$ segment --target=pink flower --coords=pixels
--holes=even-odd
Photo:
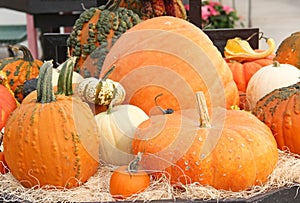
[[[219,15],[219,13],[214,7],[214,5],[210,4],[208,5],[207,5],[209,12],[210,10],[210,14],[211,16],[215,16]],[[210,2],[213,3],[215,2]]]
[[[189,11],[189,4],[185,4],[184,6],[187,11]]]
[[[208,18],[209,18],[211,14],[209,10],[208,6],[202,6],[201,9],[201,13],[203,21],[204,20],[208,20]]]
[[[228,14],[233,11],[235,10],[231,7],[226,5],[223,5],[223,10],[224,10],[226,14]]]

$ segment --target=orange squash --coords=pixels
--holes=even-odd
[[[4,156],[4,152],[1,152],[0,150],[0,173],[3,174],[7,173],[8,171],[6,162]]]
[[[72,97],[72,76],[73,70],[72,66],[66,66],[61,71],[59,81],[57,94],[54,95],[52,84],[52,70],[53,66],[51,61],[48,61],[43,64],[40,71],[37,88],[37,96],[35,100],[20,105],[12,114],[8,120],[5,129],[5,134],[3,141],[5,159],[12,174],[23,186],[39,188],[48,185],[54,186],[60,189],[76,187],[87,181],[97,170],[98,166],[99,145],[98,134],[98,129],[92,113],[88,106],[80,100]]]
[[[156,96],[162,93],[164,95],[164,99],[160,101],[162,108],[169,107],[175,110],[192,108],[196,105],[193,99],[195,91],[204,91],[208,102],[208,106],[221,106],[230,108],[230,106],[238,104],[239,98],[237,87],[233,80],[231,71],[219,52],[205,33],[200,29],[186,20],[170,16],[161,16],[155,18],[149,19],[138,24],[133,27],[121,36],[112,48],[105,59],[100,77],[114,64],[116,67],[109,77],[111,79],[119,82],[126,89],[126,97],[124,102],[137,106],[143,110],[148,114],[151,114],[152,109],[156,107],[154,100]]]
[[[140,152],[144,153],[141,166],[148,171],[157,171],[153,175],[155,177],[159,176],[160,172],[170,176],[171,183],[176,184],[178,183],[187,184],[198,182],[202,185],[209,185],[219,189],[237,191],[244,190],[255,185],[260,185],[266,182],[267,178],[272,172],[277,164],[278,156],[278,152],[276,142],[269,128],[252,114],[248,112],[239,110],[227,110],[223,108],[218,108],[214,109],[210,121],[205,104],[204,96],[198,98],[200,114],[198,117],[196,108],[190,111],[176,112],[172,114],[156,115],[140,124],[139,129],[136,133],[133,143],[133,149],[135,153]]]
[[[276,51],[275,56],[275,60],[282,64],[289,64],[295,66],[300,69],[300,42],[299,44],[300,38],[300,32],[296,32],[294,33],[293,33],[289,36],[283,40]]]
[[[10,88],[14,93],[14,95],[18,102],[21,102],[23,99],[22,89],[25,81],[37,77],[39,73],[39,69],[43,62],[37,59],[33,58],[31,53],[27,47],[22,45],[14,45],[12,49],[16,51],[20,51],[23,53],[23,57],[17,57],[14,59],[8,58],[9,63],[3,62],[0,67],[0,72],[1,70],[6,74],[8,82]]]

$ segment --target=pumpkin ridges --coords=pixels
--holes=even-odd
[[[197,87],[197,82],[202,83],[199,81],[191,80],[191,78],[200,77],[195,69],[203,66],[192,67],[191,61],[190,63],[184,64],[184,58],[176,59],[176,54],[181,55],[180,53],[176,53],[177,48],[172,47],[175,53],[167,49],[175,44],[161,39],[163,43],[160,45],[163,47],[150,47],[152,48],[143,47],[143,43],[133,46],[135,47],[142,46],[126,54],[126,47],[119,44],[119,48],[125,50],[125,56],[121,56],[116,61],[112,56],[112,52],[109,53],[105,60],[105,63],[100,78],[103,74],[114,62],[118,63],[116,69],[110,78],[116,81],[120,81],[127,91],[132,91],[129,89],[134,89],[133,83],[141,83],[141,81],[137,81],[139,76],[131,78],[133,82],[129,85],[128,77],[131,73],[138,74],[137,72],[142,70],[142,66],[149,67],[149,75],[151,71],[150,68],[153,68],[152,72],[158,71],[161,72],[163,68],[168,68],[168,66],[178,75],[188,78],[187,83],[194,83],[189,85],[198,90],[202,88],[204,82]],[[195,49],[196,45],[206,55],[206,59],[210,59],[209,65],[215,66],[219,75],[217,76],[223,86],[227,88],[234,88],[230,91],[231,95],[230,95],[225,92],[226,96],[227,107],[238,103],[238,92],[236,88],[229,68],[228,68],[220,54],[206,35],[193,25],[186,25],[182,22],[179,21],[180,19],[168,16],[164,16],[151,19],[143,22],[128,30],[124,36],[132,36],[138,33],[142,36],[147,30],[163,34],[168,33],[173,34],[187,41],[187,43],[192,42]],[[140,95],[135,97],[137,98],[129,97],[132,95],[128,93],[127,102],[132,102],[136,99],[136,101],[144,96],[148,97],[151,95],[148,101],[151,105],[149,108],[145,106],[150,106],[139,103],[131,103],[140,107],[143,105],[145,108],[144,111],[148,113],[154,105],[153,99],[157,94],[162,93],[160,88],[153,88],[153,93],[145,88],[144,94],[141,89],[136,89],[136,93]],[[167,106],[171,108],[178,106],[178,99],[170,98],[172,90],[167,91],[165,87],[164,94],[169,102],[168,104],[162,104],[162,108]],[[122,50],[114,50],[116,55],[122,55]],[[143,78],[147,81],[147,76],[138,75]],[[175,63],[170,64],[170,60]],[[150,92],[147,96],[145,92]],[[163,78],[168,76],[159,76]],[[190,73],[190,77],[186,76]],[[220,58],[215,57],[220,55]],[[158,70],[160,66],[162,69]],[[188,32],[185,30],[191,30]],[[137,71],[131,71],[135,69]]]

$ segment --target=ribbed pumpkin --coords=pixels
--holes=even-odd
[[[299,135],[300,127],[299,129],[300,109],[300,82],[289,86],[276,89],[266,95],[258,101],[255,108],[254,113],[258,118],[269,126],[272,131],[275,138],[277,142],[279,149],[283,150],[288,149],[294,153],[300,154],[300,140]]]
[[[0,132],[3,127],[4,127],[7,120],[10,115],[17,107],[17,103],[14,97],[12,92],[8,90],[5,86],[1,85],[0,86]],[[0,79],[1,81],[1,77]]]
[[[159,176],[161,172],[170,177],[171,183],[175,184],[179,182],[184,184],[188,184],[197,182],[203,185],[209,185],[219,189],[237,191],[244,190],[255,185],[260,185],[266,182],[268,176],[271,174],[277,163],[278,157],[278,152],[276,142],[270,129],[252,114],[248,112],[239,110],[227,110],[223,108],[214,108],[211,121],[209,118],[205,104],[203,95],[200,100],[200,104],[205,106],[199,106],[200,114],[196,119],[197,109],[185,112],[176,112],[172,114],[158,115],[153,116],[138,127],[133,144],[133,149],[135,153],[144,152],[143,158],[140,165],[147,171],[156,171],[153,176]]]
[[[141,21],[138,15],[131,10],[119,7],[120,0],[109,0],[105,6],[95,7],[85,10],[76,21],[70,36],[67,41],[71,56],[77,56],[78,60],[76,66],[75,71],[79,72],[84,78],[89,77],[94,77],[98,78],[104,59],[110,48],[121,35],[123,33],[130,28]]]
[[[3,62],[1,66],[0,65],[0,70],[1,70],[6,73],[8,79],[8,83],[10,87],[10,88],[14,93],[15,98],[20,102],[21,102],[23,98],[22,91],[23,85],[25,81],[34,78],[38,76],[40,67],[43,63],[42,61],[33,58],[31,53],[27,47],[23,45],[15,45],[14,47],[13,45],[13,50],[17,51],[21,51],[23,54],[23,58],[17,57],[15,61],[14,59],[8,58],[9,63]]]
[[[93,118],[93,114],[87,105],[78,99],[72,97],[72,79],[73,68],[69,66],[62,70],[59,80],[58,91],[56,95],[54,95],[52,84],[52,70],[53,66],[51,61],[47,61],[43,65],[40,72],[37,89],[37,97],[35,101],[22,104],[15,110],[7,122],[3,142],[5,159],[13,176],[24,186],[28,187],[52,185],[60,189],[76,187],[87,181],[97,170],[99,164],[97,160],[99,151],[98,128]]]
[[[267,50],[253,50],[247,40],[243,40],[237,37],[228,40],[224,49],[224,54],[228,65],[232,72],[234,80],[237,86],[240,93],[240,105],[239,105],[241,109],[249,109],[248,103],[245,95],[247,86],[249,81],[255,72],[256,72],[261,68],[268,65],[272,64],[273,62],[275,46],[275,41],[271,38],[265,38],[268,45],[269,46]]]
[[[109,77],[110,79],[120,82],[126,91],[126,97],[124,103],[128,103],[137,106],[149,114],[153,108],[157,109],[154,99],[158,94],[163,94],[163,98],[159,102],[162,108],[168,107],[176,110],[181,109],[194,108],[196,104],[193,99],[195,91],[204,91],[207,99],[209,107],[214,106],[224,106],[229,107],[233,105],[238,104],[239,98],[237,87],[233,80],[231,71],[219,52],[205,33],[200,29],[186,20],[170,16],[161,16],[155,18],[149,19],[138,24],[129,30],[121,36],[112,48],[106,57],[100,77],[114,64],[116,67]]]
[[[300,69],[300,32],[297,32],[293,33],[289,36],[283,40],[276,51],[276,55],[274,59],[280,63],[285,64],[287,63],[288,64],[295,66]]]
[[[120,7],[124,7],[132,10],[139,15],[141,19],[146,20],[150,18],[167,15],[170,16],[179,17],[177,18],[187,19],[186,9],[184,7],[182,0],[122,0],[120,6]]]

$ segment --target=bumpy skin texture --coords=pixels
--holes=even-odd
[[[271,129],[278,144],[279,149],[288,149],[294,153],[300,154],[300,144],[299,133],[300,93],[300,83],[295,84],[287,87],[284,87],[274,90],[259,100],[256,105],[256,109],[254,111],[255,115],[262,121],[268,125]]]
[[[29,101],[19,106],[10,117],[5,128],[5,135],[3,141],[5,159],[12,174],[23,186],[28,187],[51,185],[60,188],[70,188],[78,186],[85,182],[96,172],[99,165],[97,159],[99,152],[98,129],[91,111],[87,105],[78,99],[72,97],[72,80],[70,80],[73,67],[69,67],[67,73],[60,79],[61,83],[58,86],[58,95],[54,95],[52,88],[52,67],[46,61],[41,70],[38,83],[36,100]]]
[[[179,113],[167,115],[157,115],[142,123],[139,127],[133,142],[133,149],[134,153],[145,152],[141,164],[144,169],[152,171],[160,171],[169,176],[172,183],[175,184],[179,182],[186,184],[197,182],[204,185],[209,185],[219,189],[238,191],[246,189],[251,186],[263,184],[272,172],[276,165],[278,158],[278,154],[276,142],[270,129],[253,115],[247,112],[238,110],[226,110],[224,123],[211,123],[211,127],[197,127],[197,121],[186,118]],[[215,147],[210,152],[207,147],[218,137]],[[153,175],[158,178],[161,173],[157,173]]]
[[[300,42],[299,44],[300,36],[300,32],[294,32],[296,33],[292,33],[291,36],[290,36],[283,40],[276,51],[276,55],[274,59],[280,63],[284,64],[285,63],[293,65],[300,69]]]
[[[14,59],[8,58],[8,63],[4,61],[1,63],[0,70],[1,70],[6,73],[8,81],[10,88],[14,93],[15,98],[20,102],[23,100],[22,88],[25,81],[37,77],[39,73],[39,70],[43,62],[37,59],[33,59],[33,58],[30,52],[26,47],[21,45],[22,46],[18,46],[15,48],[23,52],[23,58],[18,57]]]
[[[164,95],[158,100],[162,108],[171,108],[175,110],[195,107],[194,92],[201,91],[205,93],[209,109],[214,101],[216,106],[225,106],[229,108],[233,105],[237,105],[239,101],[239,96],[237,87],[232,77],[231,71],[219,52],[208,37],[198,28],[192,24],[179,18],[168,16],[161,16],[143,21],[129,30],[119,38],[115,45],[106,57],[100,77],[114,64],[116,67],[109,77],[110,79],[120,82],[126,91],[125,103],[129,103],[138,106],[148,114],[156,107],[154,99],[159,93]],[[188,98],[188,92],[190,92],[192,98]],[[221,94],[226,98],[222,100]]]
[[[84,78],[89,77],[98,77],[101,70],[104,59],[110,48],[121,35],[127,30],[141,21],[138,15],[131,10],[124,8],[120,8],[116,5],[109,8],[106,6],[102,6],[88,9],[82,13],[75,23],[71,34],[67,41],[71,56],[76,56],[78,59],[75,70],[81,74]]]

